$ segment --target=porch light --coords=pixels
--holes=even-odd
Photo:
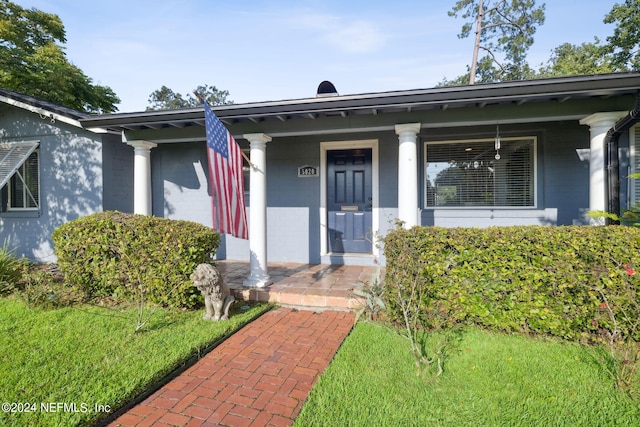
[[[495,158],[497,160],[501,159],[500,158],[499,150],[501,146],[501,140],[499,132],[499,125],[496,126],[495,146],[496,153]]]

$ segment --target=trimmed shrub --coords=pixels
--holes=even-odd
[[[9,248],[9,244],[5,242],[3,246],[0,247],[0,295],[2,295],[14,291],[22,277],[23,271],[26,266],[26,261],[17,258],[13,250]]]
[[[103,212],[79,218],[56,228],[52,236],[59,267],[67,282],[80,287],[88,297],[113,297],[120,300],[134,299],[143,294],[148,301],[169,307],[194,307],[202,300],[199,292],[193,287],[189,277],[199,263],[210,262],[219,244],[219,235],[206,226],[192,222],[116,212]]]
[[[413,295],[420,295],[422,322],[428,328],[434,312],[455,322],[472,323],[499,330],[545,334],[571,339],[594,338],[603,327],[610,327],[602,313],[607,302],[622,324],[617,325],[627,335],[632,328],[624,323],[634,309],[629,299],[629,289],[638,301],[640,289],[635,269],[640,266],[640,229],[634,227],[612,226],[604,227],[570,226],[549,227],[533,226],[525,227],[456,228],[416,227],[409,230],[395,229],[384,238],[386,262],[386,283],[390,316],[402,320],[398,297],[411,297],[405,294],[414,287]]]

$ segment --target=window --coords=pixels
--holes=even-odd
[[[10,178],[8,188],[8,204],[7,208],[10,210],[34,210],[39,208],[39,152],[34,150],[16,171],[14,175]]]
[[[631,171],[634,173],[640,173],[640,126],[636,125],[630,129],[630,145],[631,157],[630,161],[631,165]],[[640,179],[630,179],[628,182],[630,187],[629,194],[629,206],[632,206],[640,202]]]
[[[535,207],[535,162],[536,140],[534,136],[524,138],[502,138],[498,150],[494,139],[425,143],[425,207]]]
[[[0,193],[2,197],[2,210],[38,210],[40,201],[39,186],[39,162],[38,141],[26,141],[22,142],[0,142]]]

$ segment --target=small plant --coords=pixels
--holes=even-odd
[[[386,305],[384,301],[385,293],[385,288],[381,278],[381,270],[379,266],[369,282],[365,282],[356,284],[356,288],[353,290],[353,294],[363,300],[363,304],[356,310],[356,323],[362,315],[366,313],[369,321],[377,320],[382,312],[386,309]]]
[[[53,309],[73,305],[82,301],[82,293],[72,286],[65,285],[62,276],[54,265],[25,265],[25,270],[19,285],[17,293],[27,306],[31,308],[37,307],[45,309]]]
[[[433,305],[424,307],[423,304],[426,287],[420,283],[420,279],[416,276],[411,279],[402,282],[409,286],[396,286],[397,300],[401,311],[404,324],[405,335],[409,340],[412,354],[415,360],[416,368],[419,374],[426,374],[436,378],[442,375],[444,371],[444,365],[447,359],[455,349],[462,336],[461,331],[448,313],[446,308],[434,299],[431,300]]]

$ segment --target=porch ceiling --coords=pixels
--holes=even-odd
[[[506,104],[519,105],[543,101],[561,104],[569,100],[592,98],[607,98],[615,96],[636,94],[640,88],[640,73],[618,73],[614,74],[569,77],[438,88],[290,100],[216,106],[212,108],[218,117],[228,126],[273,122],[306,121],[334,117],[374,116],[383,114],[413,112],[427,110],[446,110],[456,108],[481,108],[491,105]],[[201,107],[186,109],[97,115],[79,120],[84,127],[89,129],[98,128],[113,132],[186,128],[204,125],[204,113]]]

